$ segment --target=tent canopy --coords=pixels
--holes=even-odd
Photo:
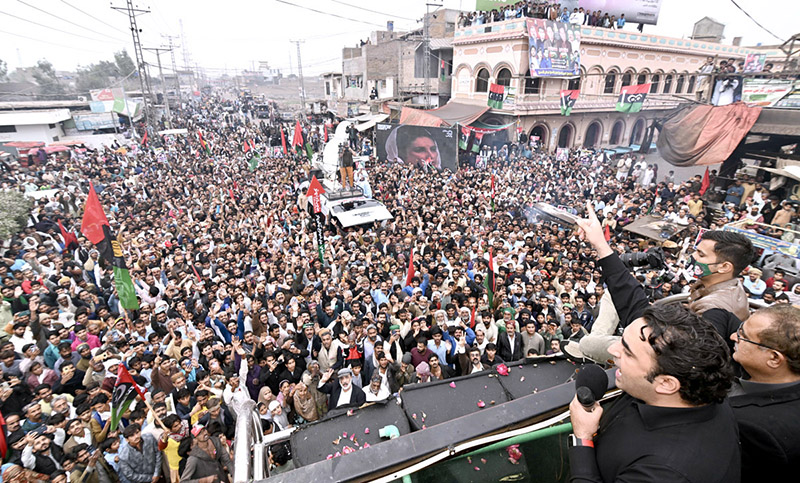
[[[448,126],[452,126],[456,124],[468,125],[474,122],[489,109],[489,105],[478,105],[466,104],[454,101],[450,101],[447,105],[431,110],[420,110],[407,107],[403,107],[401,115],[400,124],[406,124],[436,127],[443,125]]]
[[[360,133],[375,126],[379,122],[381,122],[390,116],[387,114],[376,114],[371,116],[371,119],[367,120],[367,121],[357,125],[356,128]]]

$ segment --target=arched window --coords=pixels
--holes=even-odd
[[[670,93],[671,91],[673,79],[673,75],[670,74],[665,77],[665,79],[662,93]]]
[[[613,145],[616,144],[620,144],[622,141],[624,130],[624,122],[621,120],[617,120],[612,129],[609,141],[609,143]]]
[[[497,84],[505,86],[510,86],[511,82],[511,73],[509,69],[505,68],[500,70],[497,76]]]
[[[658,74],[654,74],[651,78],[651,84],[650,93],[658,93],[660,81],[660,77]]]
[[[581,87],[581,78],[579,77],[574,77],[576,78],[569,79],[567,89],[570,90],[579,90]]]
[[[539,94],[541,91],[541,78],[537,77],[531,77],[531,73],[529,70],[526,75],[525,80],[524,94]]]
[[[637,85],[639,85],[647,83],[647,75],[644,73],[637,75]]]
[[[677,79],[676,88],[675,92],[678,93],[682,93],[685,83],[685,75],[679,75]]]
[[[610,72],[605,76],[604,89],[604,94],[613,94],[615,89],[616,77],[616,72]]]
[[[695,83],[696,79],[695,76],[690,76],[687,89],[687,93],[693,93],[695,88]]]
[[[625,87],[631,85],[632,81],[632,74],[629,72],[627,72],[622,75],[621,87]]]
[[[476,92],[488,92],[489,78],[489,73],[487,69],[484,68],[479,71],[477,75],[476,88],[475,87]]]

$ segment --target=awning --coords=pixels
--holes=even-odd
[[[4,144],[4,146],[13,147],[21,149],[28,149],[37,147],[44,146],[45,142],[31,141],[26,142],[22,141],[15,141],[13,142],[9,142]]]
[[[356,128],[360,133],[375,126],[379,122],[381,122],[390,116],[387,114],[377,114],[372,117],[369,121],[362,123],[356,126]]]
[[[368,113],[352,118],[348,118],[348,120],[356,121],[360,122],[364,122],[368,121],[372,118],[373,114],[369,113]]]
[[[692,166],[722,163],[728,158],[757,121],[763,108],[758,107],[749,107],[741,102],[724,106],[696,105],[688,105],[678,108],[661,126],[657,146],[661,157],[675,166]]]
[[[401,114],[400,124],[406,124],[428,126],[436,127],[443,124],[447,126],[452,126],[456,124],[468,125],[474,122],[489,109],[489,105],[474,105],[451,101],[447,104],[437,109],[429,110],[425,111],[404,107]],[[435,120],[430,118],[438,118],[441,122],[435,125]]]

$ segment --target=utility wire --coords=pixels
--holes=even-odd
[[[119,32],[127,35],[130,32],[127,32],[94,16],[69,3],[65,0],[61,0],[61,2],[76,10],[84,15],[93,19],[100,23],[101,23]]]
[[[743,13],[758,26],[763,30],[782,42],[785,42],[785,40],[778,36],[768,29],[761,24],[746,11],[734,0],[730,1]]]
[[[354,22],[380,27],[384,27],[384,25],[365,21],[352,18],[336,14],[315,9],[304,5],[300,5],[290,2],[286,0],[274,0],[277,2],[311,11],[317,13],[334,17]]]
[[[63,30],[50,26],[45,25],[34,21],[21,17],[5,12],[0,11],[0,13],[11,17],[20,20],[42,27],[56,31],[66,34],[78,37],[83,38],[97,42],[107,43],[109,41],[90,37]]]
[[[95,53],[102,54],[108,54],[108,52],[104,52],[77,47],[67,46],[66,45],[48,41],[43,39],[35,38],[3,30],[0,30],[0,33],[4,33],[10,35],[18,37],[51,45],[64,48],[68,48],[74,50],[78,50]]]
[[[38,11],[62,21],[86,30],[99,35],[112,39],[116,41],[122,41],[119,39],[97,31],[77,23],[61,17],[52,13],[30,4],[22,0],[16,0],[20,3]]]
[[[377,14],[384,15],[388,17],[417,22],[417,19],[409,18],[378,11],[369,9],[361,6],[348,3],[338,0],[332,0],[333,2],[354,8]]]

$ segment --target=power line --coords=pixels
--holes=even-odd
[[[78,50],[95,53],[102,54],[108,54],[108,52],[104,52],[76,47],[69,46],[62,44],[57,43],[44,40],[10,32],[4,30],[0,30],[0,33],[4,33],[10,35],[26,39],[60,47],[64,48],[68,48],[72,50]]]
[[[0,11],[0,13],[11,17],[20,20],[42,27],[56,31],[66,34],[90,40],[97,42],[101,42],[105,43],[108,42],[107,40],[99,39],[78,34],[63,30],[53,27],[49,26],[21,17],[5,12]]]
[[[118,41],[124,42],[122,40],[94,30],[87,27],[71,21],[35,6],[28,3],[22,0],[17,0],[18,2],[31,8],[38,11],[62,21],[86,30],[99,35]]]
[[[763,30],[782,42],[785,42],[785,40],[778,36],[768,29],[761,24],[746,11],[739,5],[737,3],[735,0],[731,0],[731,4],[732,3],[743,13],[758,26]]]
[[[277,2],[307,10],[317,13],[334,17],[354,22],[380,27],[384,27],[384,25],[365,21],[356,19],[349,17],[344,16],[333,13],[323,11],[302,5],[295,4],[286,0],[274,0]]]
[[[412,21],[416,22],[418,19],[414,19],[400,16],[386,13],[374,10],[344,2],[339,0],[332,0],[333,2],[354,8],[377,14],[384,15],[390,17],[399,19]]]
[[[121,33],[127,34],[127,32],[92,15],[69,3],[65,0],[61,0],[61,2],[76,10],[84,15],[97,21],[98,22],[103,24]]]

